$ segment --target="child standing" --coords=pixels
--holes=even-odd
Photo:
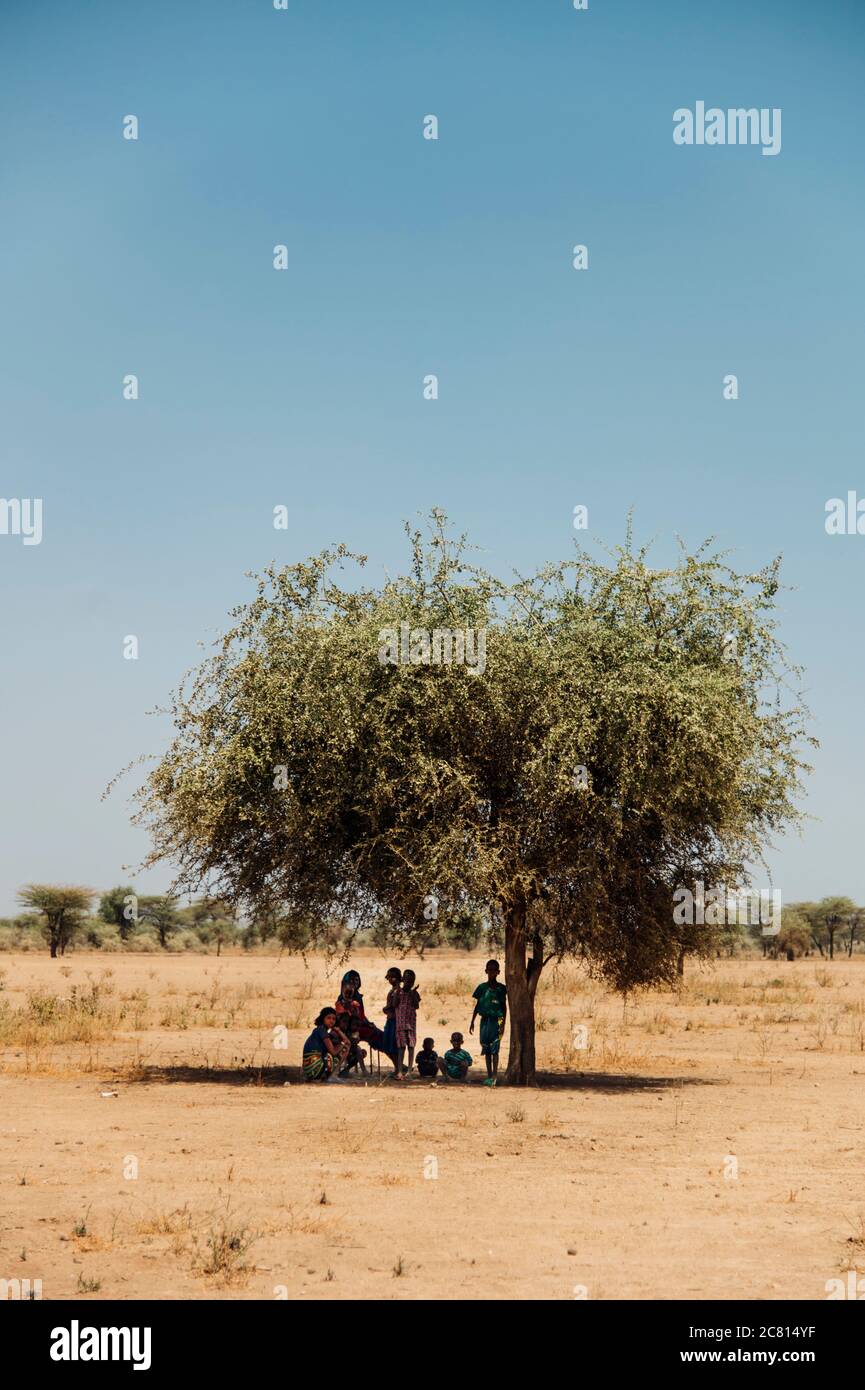
[[[388,971],[385,978],[389,986],[389,990],[383,1011],[386,1017],[386,1021],[384,1029],[384,1050],[390,1058],[393,1064],[395,1079],[401,1079],[402,1075],[396,1039],[396,1011],[401,990],[402,972],[393,966]]]
[[[414,970],[408,969],[403,972],[402,987],[397,996],[395,1013],[396,1031],[396,1041],[398,1050],[400,1070],[404,1076],[412,1069],[416,1044],[416,1018],[420,1000],[420,996],[416,988],[416,976]],[[404,1065],[406,1050],[408,1051],[408,1066]]]
[[[486,1062],[488,1080],[495,1081],[497,1075],[499,1052],[507,1014],[507,986],[497,981],[500,970],[499,961],[489,960],[486,967],[487,980],[474,990],[473,997],[476,1001],[470,1026],[470,1034],[474,1032],[475,1018],[481,1016],[480,1033],[481,1050]]]
[[[456,1031],[451,1037],[451,1047],[438,1062],[442,1075],[450,1079],[459,1080],[465,1079],[473,1060],[469,1053],[463,1049],[463,1035]]]

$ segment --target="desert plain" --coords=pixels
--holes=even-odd
[[[319,1008],[335,999],[345,963],[322,955],[75,953],[57,961],[32,951],[0,955],[0,1279],[38,1281],[42,1299],[534,1300],[825,1299],[832,1280],[865,1270],[865,958],[690,962],[678,987],[616,996],[573,963],[546,969],[538,994],[538,1086],[486,1088],[477,1035],[469,1037],[473,987],[482,980],[485,954],[440,950],[404,963],[368,949],[353,954],[371,1019],[381,1022],[388,965],[414,966],[422,999],[417,1031],[444,1052],[451,1031],[462,1031],[475,1062],[469,1082],[393,1081],[386,1062],[365,1078],[310,1086],[300,1078],[301,1048]]]

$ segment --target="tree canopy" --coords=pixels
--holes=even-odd
[[[675,925],[671,898],[676,885],[745,883],[773,835],[796,818],[807,717],[776,630],[777,560],[757,573],[739,574],[706,545],[667,568],[654,568],[630,537],[604,562],[581,551],[530,576],[501,580],[477,564],[465,537],[453,537],[443,515],[435,511],[428,532],[407,527],[412,559],[407,574],[364,587],[364,559],[339,545],[301,563],[264,570],[251,601],[233,611],[231,627],[171,699],[174,739],[138,792],[138,819],[153,836],[147,864],[169,860],[178,872],[173,892],[205,890],[237,907],[290,924],[344,920],[359,929],[373,928],[399,949],[421,949],[435,927],[485,918],[503,933],[511,1028],[508,1080],[527,1083],[535,1074],[533,998],[544,963],[573,954],[620,991],[673,979],[680,950],[710,952],[712,933]],[[475,662],[436,658],[435,632],[452,634],[452,656],[474,652]],[[352,585],[341,574],[356,562],[361,571]]]
[[[109,925],[116,927],[121,940],[126,941],[134,934],[137,920],[137,897],[131,885],[120,885],[107,890],[101,895],[97,911],[100,918]]]
[[[93,890],[82,886],[29,884],[22,888],[18,896],[23,906],[41,914],[43,933],[49,945],[51,958],[65,954],[66,948],[82,928],[94,896]]]

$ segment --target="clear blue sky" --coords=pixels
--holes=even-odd
[[[659,563],[671,555],[676,532],[694,544],[713,533],[745,569],[785,554],[784,637],[804,666],[820,749],[805,806],[818,819],[772,859],[785,900],[844,891],[865,902],[865,858],[861,851],[864,536],[830,538],[823,529],[825,500],[865,486],[863,447],[865,8],[858,0],[595,0],[581,13],[567,0],[291,0],[283,13],[268,0],[154,0],[139,4],[4,1],[0,7],[2,284],[0,496],[44,498],[44,539],[38,547],[1,535],[3,736],[0,913],[14,912],[17,887],[29,880],[111,885],[146,851],[121,792],[100,803],[102,787],[132,757],[164,747],[168,723],[149,715],[250,588],[243,571],[301,557],[336,539],[369,553],[375,571],[405,562],[401,520],[439,504],[485,548],[491,568],[525,568],[570,551],[574,505],[589,506],[591,544],[619,541],[631,506],[639,539],[655,538]],[[782,151],[674,146],[672,112],[696,104],[782,108]],[[571,269],[571,247],[589,245],[589,272]],[[124,374],[140,376],[140,400],[121,399]],[[440,400],[422,400],[424,374],[440,376]],[[739,375],[740,400],[722,400],[724,374]],[[289,270],[272,270],[273,244],[289,246]],[[139,116],[139,141],[121,138],[124,115]],[[123,660],[124,635],[139,636],[140,660]],[[440,140],[422,140],[422,118],[435,113]],[[272,508],[289,506],[289,530],[273,530]],[[165,887],[166,876],[135,879],[144,891]]]

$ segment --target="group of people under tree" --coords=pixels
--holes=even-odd
[[[388,990],[384,1007],[385,1025],[381,1030],[366,1015],[360,974],[352,968],[343,975],[337,1003],[321,1010],[303,1049],[303,1074],[306,1081],[346,1080],[353,1071],[365,1075],[367,1051],[362,1044],[385,1055],[391,1062],[393,1079],[405,1080],[415,1068],[420,1078],[464,1080],[474,1060],[466,1050],[462,1033],[454,1032],[450,1038],[450,1048],[439,1057],[432,1037],[426,1037],[417,1053],[417,1015],[421,1002],[415,970],[390,967],[385,976]],[[480,1020],[479,1039],[487,1070],[486,1085],[496,1084],[500,1047],[507,1016],[507,988],[499,979],[500,963],[491,959],[486,966],[486,979],[473,991],[474,1007],[468,1032],[473,1035],[476,1021]]]

